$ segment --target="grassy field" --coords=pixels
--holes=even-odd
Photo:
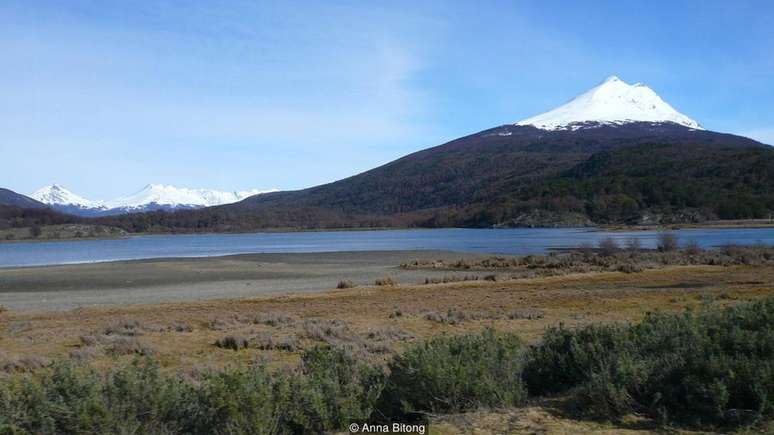
[[[538,343],[548,327],[562,324],[571,329],[593,324],[638,322],[651,312],[674,313],[711,307],[727,307],[774,296],[774,265],[698,265],[663,266],[634,273],[595,270],[585,273],[569,272],[553,276],[515,277],[502,273],[490,279],[475,267],[449,272],[449,282],[411,284],[359,286],[320,293],[197,302],[88,308],[59,312],[16,312],[7,310],[0,313],[0,377],[12,378],[44,370],[52,361],[67,360],[102,371],[130,363],[141,354],[154,357],[164,373],[180,373],[192,376],[207,370],[250,364],[259,361],[271,369],[297,368],[303,353],[321,345],[344,349],[347,353],[375,365],[383,365],[412,346],[435,337],[478,333],[487,328],[514,334],[527,343]],[[647,433],[661,429],[650,419],[632,415],[606,422],[576,418],[550,399],[539,399],[522,407],[437,416],[431,419],[431,433]],[[473,274],[480,279],[454,281]]]
[[[723,305],[774,295],[774,267],[681,266],[636,273],[606,272],[502,281],[482,280],[423,285],[366,286],[320,293],[245,299],[103,308],[86,308],[62,312],[19,313],[7,311],[0,315],[0,339],[4,360],[38,357],[57,358],[84,347],[81,336],[101,336],[110,329],[130,325],[138,342],[153,348],[166,368],[190,368],[202,363],[220,365],[237,360],[249,360],[258,356],[292,360],[293,353],[249,349],[239,353],[216,348],[212,343],[229,334],[248,337],[264,332],[299,337],[301,347],[313,345],[315,341],[305,337],[304,325],[306,320],[339,321],[357,337],[366,337],[370,331],[397,328],[418,340],[443,333],[456,334],[480,330],[486,326],[518,334],[528,341],[537,339],[546,327],[562,322],[571,326],[596,322],[635,321],[652,311],[679,311],[709,303]],[[114,356],[96,352],[94,361],[109,364],[117,362]],[[283,317],[275,325],[265,324],[260,317]],[[402,341],[387,340],[388,344],[399,348]]]

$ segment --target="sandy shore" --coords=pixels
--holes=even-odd
[[[88,264],[0,269],[0,304],[14,310],[60,310],[102,305],[147,304],[226,298],[259,296],[273,294],[321,291],[333,289],[340,280],[349,280],[358,285],[372,284],[375,279],[389,276],[401,283],[418,283],[429,277],[445,275],[442,271],[403,270],[398,267],[401,263],[415,259],[445,259],[476,258],[476,254],[441,251],[371,251],[364,252],[307,253],[301,254],[250,254],[220,257],[157,259]]]

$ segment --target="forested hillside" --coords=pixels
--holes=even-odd
[[[641,122],[622,125],[593,125],[577,130],[546,131],[529,126],[502,126],[452,141],[447,144],[417,152],[377,168],[339,181],[302,190],[264,194],[231,205],[171,213],[160,212],[101,218],[97,222],[134,231],[243,231],[273,228],[315,228],[588,225],[598,223],[643,223],[696,222],[718,218],[760,218],[774,209],[773,150],[769,147],[743,137],[688,128],[674,124]]]

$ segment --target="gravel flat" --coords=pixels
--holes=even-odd
[[[372,284],[375,279],[390,276],[402,283],[419,283],[426,277],[441,276],[450,272],[405,270],[398,268],[401,263],[415,259],[446,259],[475,258],[481,255],[444,251],[370,251],[366,252],[348,252],[285,254],[255,254],[202,258],[176,258],[53,266],[0,269],[0,304],[14,310],[31,311],[64,310],[87,306],[108,305],[143,304],[257,296],[273,294],[321,291],[333,289],[340,280],[349,280],[359,285]]]

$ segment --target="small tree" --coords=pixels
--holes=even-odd
[[[34,225],[30,228],[30,232],[32,236],[32,237],[37,238],[41,236],[42,232],[42,228],[38,225]]]
[[[679,246],[678,238],[675,234],[671,233],[661,233],[658,237],[657,247],[660,252],[671,252],[677,250]]]
[[[588,242],[582,242],[577,248],[580,253],[586,258],[588,259],[594,252],[594,248],[592,244]]]
[[[616,254],[620,249],[615,239],[609,237],[602,240],[598,243],[599,252],[601,256],[606,257],[612,256]]]
[[[693,240],[686,242],[683,249],[684,249],[685,253],[691,256],[700,255],[703,251],[703,249],[697,241]]]
[[[629,251],[634,252],[638,252],[641,250],[642,246],[640,239],[635,237],[631,237],[633,238],[629,238],[626,242],[626,249]]]

